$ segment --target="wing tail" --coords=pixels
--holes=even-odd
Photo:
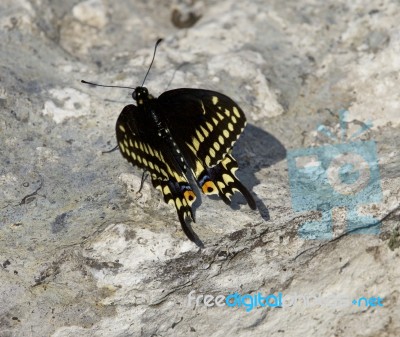
[[[162,192],[165,202],[169,204],[173,204],[175,206],[181,226],[183,230],[186,235],[191,241],[195,242],[198,241],[188,226],[186,222],[186,218],[191,218],[194,223],[195,219],[191,205],[192,205],[196,198],[196,196],[190,185],[186,182],[178,182],[172,179],[168,180],[160,180],[152,176],[152,182],[154,187]]]
[[[235,173],[238,167],[236,161],[231,155],[227,155],[220,163],[211,168],[205,169],[203,171],[200,175],[198,181],[200,187],[205,195],[218,194],[223,201],[229,205],[231,204],[231,199],[236,190],[238,191],[243,195],[251,209],[257,209],[256,203],[252,195],[236,176]]]

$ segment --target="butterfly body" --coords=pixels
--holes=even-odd
[[[208,90],[183,88],[166,91],[157,98],[150,95],[146,87],[137,87],[132,94],[133,99],[137,101],[137,106],[131,104],[124,107],[116,123],[116,133],[118,145],[122,155],[134,165],[149,171],[153,186],[162,192],[165,202],[173,204],[177,211],[180,222],[185,233],[191,241],[196,241],[195,237],[188,227],[185,219],[189,217],[194,221],[192,205],[196,198],[195,192],[189,182],[189,175],[191,174],[202,192],[207,195],[218,194],[225,203],[230,204],[231,198],[235,191],[241,192],[252,209],[256,209],[256,204],[250,193],[236,177],[237,163],[230,153],[233,146],[245,127],[246,120],[243,112],[237,104],[228,97],[220,93]]]

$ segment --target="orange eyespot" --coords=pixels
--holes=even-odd
[[[196,197],[196,196],[194,192],[190,190],[186,190],[184,193],[184,197],[189,205],[190,205],[195,201]]]
[[[204,183],[202,187],[202,190],[204,194],[217,194],[218,192],[218,191],[215,185],[212,181],[208,181]]]

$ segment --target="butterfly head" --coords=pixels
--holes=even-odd
[[[153,99],[153,96],[149,94],[148,90],[146,87],[140,86],[138,88],[137,86],[132,94],[132,98],[136,101],[138,105],[141,105],[148,101],[148,100]]]

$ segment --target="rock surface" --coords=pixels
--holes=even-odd
[[[400,332],[399,204],[400,200],[400,62],[399,5],[397,1],[250,1],[176,1],[171,4],[155,1],[127,1],[109,2],[98,0],[63,2],[24,0],[3,0],[0,6],[0,110],[0,336],[226,336],[398,336]],[[140,86],[152,56],[155,40],[164,37],[146,84],[154,96],[174,87],[194,87],[218,90],[235,99],[247,114],[249,124],[233,151],[240,165],[239,178],[255,193],[259,212],[251,211],[238,196],[231,208],[218,199],[202,196],[193,228],[206,246],[202,250],[184,237],[174,209],[164,202],[148,180],[139,194],[141,171],[128,164],[119,153],[101,154],[115,146],[115,120],[124,105],[131,103],[130,90],[88,87],[80,83],[81,79],[116,85]],[[359,235],[346,231],[346,206],[333,208],[333,237],[325,240],[311,240],[298,234],[302,224],[322,218],[317,209],[298,212],[293,205],[287,156],[291,150],[325,146],[340,138],[345,124],[347,137],[365,127],[358,140],[376,142],[379,163],[381,202],[357,205],[357,211],[382,220],[378,235]],[[189,293],[193,295],[264,294],[287,294],[283,307],[258,307],[246,313],[246,307],[207,307],[208,300],[187,302]],[[370,306],[351,304],[351,300],[375,297]],[[338,118],[340,109],[348,110],[345,120]],[[291,307],[289,295],[299,298]]]

